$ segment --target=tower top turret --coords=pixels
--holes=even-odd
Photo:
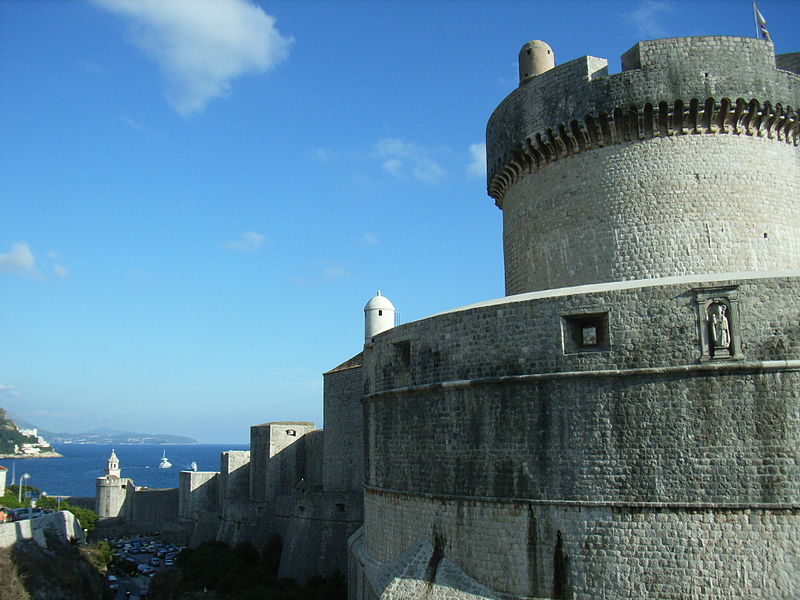
[[[521,85],[530,78],[545,72],[555,67],[555,58],[552,48],[545,42],[538,40],[533,40],[524,44],[519,53],[519,80]]]
[[[108,460],[107,465],[105,472],[106,477],[114,477],[119,478],[121,474],[121,470],[119,464],[119,460],[113,448]]]
[[[370,299],[364,308],[365,316],[365,343],[369,343],[372,337],[382,332],[392,328],[395,324],[396,309],[392,302],[382,295],[379,289],[375,296]]]

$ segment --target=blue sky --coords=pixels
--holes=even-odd
[[[247,442],[251,424],[277,420],[310,420],[322,426],[322,373],[360,351],[363,340],[363,306],[378,288],[396,304],[403,323],[458,306],[503,295],[501,213],[485,193],[484,127],[492,110],[517,85],[516,55],[523,42],[540,38],[551,44],[559,63],[587,54],[608,58],[612,72],[619,71],[619,56],[640,39],[697,35],[754,35],[750,0],[695,1],[269,2],[186,0],[2,0],[0,8],[0,405],[45,429],[77,432],[99,427],[189,435],[203,442]],[[778,53],[800,51],[800,0],[759,1]]]

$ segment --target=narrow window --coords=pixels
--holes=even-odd
[[[411,363],[411,352],[410,341],[405,341],[401,342],[396,342],[394,345],[396,354],[400,360],[403,367],[409,368]]]

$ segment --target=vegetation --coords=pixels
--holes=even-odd
[[[0,600],[30,600],[30,596],[26,590],[16,565],[12,559],[11,550],[7,548],[0,549]]]
[[[347,594],[344,579],[339,573],[329,578],[314,577],[303,586],[290,579],[276,579],[282,547],[281,539],[276,537],[259,552],[250,542],[243,542],[232,548],[223,543],[214,541],[204,543],[194,550],[188,549],[181,552],[176,561],[178,569],[168,569],[155,576],[150,587],[150,600],[191,600],[198,597],[207,600],[344,600]]]
[[[64,499],[59,503],[56,498],[50,497],[41,497],[37,505],[43,508],[48,508],[56,510],[65,510],[71,512],[79,521],[84,529],[90,532],[94,530],[98,515],[92,510],[80,507],[70,504],[68,500]]]
[[[40,496],[37,502],[37,506],[55,510],[65,510],[74,514],[81,524],[83,528],[89,531],[93,531],[98,517],[94,511],[70,504],[68,500],[64,499],[59,503],[56,497]],[[24,497],[18,502],[19,492],[19,485],[6,486],[6,495],[0,498],[0,506],[4,506],[10,508],[16,508],[30,506],[30,499]],[[41,493],[36,487],[25,485],[24,492],[31,491],[37,494]]]
[[[101,572],[105,572],[113,559],[113,549],[109,543],[105,541],[101,541],[88,544],[82,549],[92,564]]]
[[[6,494],[0,498],[0,505],[9,508],[17,508],[29,505],[28,502],[24,497],[21,502],[18,501],[19,485],[11,485],[6,487]]]
[[[64,542],[59,538],[45,533],[47,540],[47,550],[31,540],[23,540],[16,543],[12,548],[0,549],[0,600],[25,600],[49,598],[94,599],[102,597],[103,589],[103,575],[91,561],[82,549]]]

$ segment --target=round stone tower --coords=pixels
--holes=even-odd
[[[503,212],[506,289],[507,295],[583,284],[695,274],[786,269],[800,266],[800,131],[796,109],[800,104],[800,80],[796,74],[777,68],[772,43],[752,38],[702,37],[641,42],[622,56],[622,73],[608,77],[606,60],[585,56],[552,69],[552,53],[544,42],[528,42],[520,53],[520,86],[497,107],[487,126],[488,189]]]
[[[797,106],[800,102],[800,55],[774,56],[771,43],[755,39],[707,37],[642,41],[622,56],[623,72],[608,76],[604,59],[585,57],[543,71],[523,48],[522,83],[493,113],[487,131],[489,191],[503,212],[507,296],[399,325],[375,337],[363,353],[364,527],[350,538],[352,600],[399,600],[407,598],[598,600],[646,599],[739,600],[744,597],[783,600],[800,599],[800,171]]]

